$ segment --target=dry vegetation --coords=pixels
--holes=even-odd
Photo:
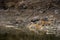
[[[52,34],[53,35],[46,35],[45,32],[40,32],[40,34],[34,33],[36,32],[31,31],[25,27],[30,23],[31,23],[31,20],[34,19],[32,18],[36,16],[43,17],[51,15],[55,15],[53,16],[57,18],[57,20],[60,20],[60,13],[59,15],[60,11],[59,13],[60,9],[60,4],[58,4],[60,1],[58,0],[52,1],[54,0],[22,0],[24,1],[20,0],[1,0],[0,7],[0,40],[60,40],[60,39],[59,35],[57,38],[56,35]],[[56,12],[56,10],[57,10],[57,11]],[[10,27],[12,28],[9,28]]]

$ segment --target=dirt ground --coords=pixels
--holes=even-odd
[[[31,21],[34,17],[39,16],[39,18],[51,15],[55,15],[53,16],[58,19],[56,20],[60,22],[60,10],[59,5],[55,4],[58,6],[53,5],[52,7],[49,7],[49,5],[43,5],[49,3],[47,1],[41,4],[40,5],[40,1],[39,0],[35,1],[36,0],[31,0],[31,4],[28,5],[27,8],[24,8],[25,5],[23,5],[20,9],[16,10],[18,9],[11,9],[11,8],[6,10],[2,9],[0,9],[0,36],[1,34],[0,39],[3,40],[57,40],[58,39],[59,40],[60,40],[59,36],[58,38],[55,37],[55,35],[50,36],[52,35],[46,35],[48,36],[44,35],[44,37],[33,32],[30,32],[26,27],[30,22],[31,24]],[[49,39],[46,38],[47,36],[48,38]],[[27,1],[28,1],[29,0],[27,0]],[[50,6],[51,6],[51,5],[50,4]],[[9,28],[10,27],[12,28]],[[18,29],[17,30],[17,28],[18,28]],[[40,39],[40,38],[41,38],[42,39]],[[51,39],[51,38],[52,38],[53,39]],[[56,39],[55,39],[55,38],[56,38]]]

